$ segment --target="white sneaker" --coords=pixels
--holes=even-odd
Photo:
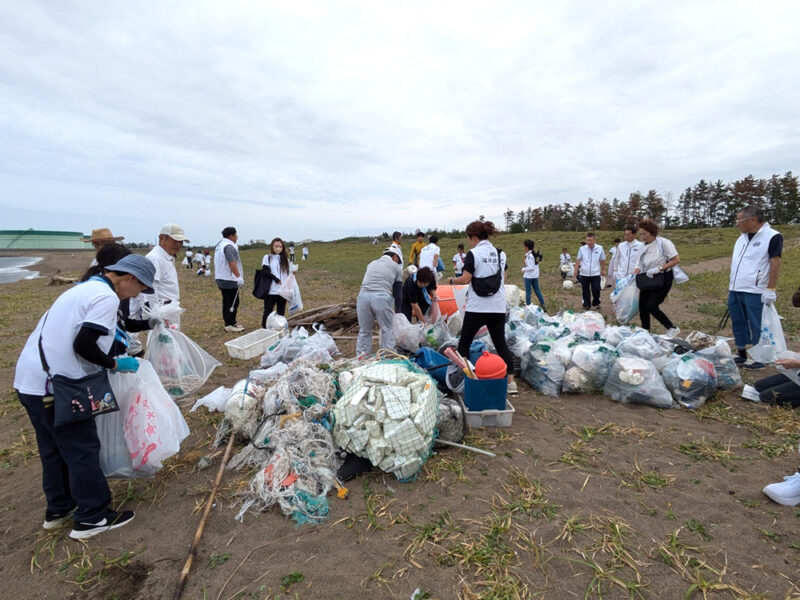
[[[236,325],[229,325],[224,327],[224,330],[228,332],[239,332],[244,331],[244,327]]]
[[[741,394],[741,398],[757,403],[761,403],[760,394],[757,389],[752,386],[748,385],[744,385]]]
[[[512,381],[507,383],[507,394],[512,395],[517,395],[518,393],[518,389],[516,381]]]
[[[800,504],[800,471],[790,476],[785,476],[783,482],[770,484],[763,488],[763,493],[776,503],[787,506],[795,506]]]
[[[669,338],[673,338],[677,337],[680,333],[680,328],[678,327],[674,327],[667,330],[665,336]]]

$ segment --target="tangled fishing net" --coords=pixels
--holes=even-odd
[[[241,506],[236,519],[242,522],[248,510],[264,511],[277,504],[283,513],[293,519],[298,524],[317,523],[327,517],[329,510],[326,494],[336,485],[335,472],[338,465],[330,429],[329,410],[335,394],[332,376],[309,364],[300,362],[293,365],[267,389],[251,382],[237,391],[239,383],[227,404],[225,420],[228,424],[228,431],[245,437],[251,441],[229,462],[228,469],[256,467],[258,470],[245,491],[239,493]]]

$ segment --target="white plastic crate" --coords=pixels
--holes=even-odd
[[[233,340],[225,342],[226,349],[232,358],[244,360],[254,358],[264,353],[268,347],[280,338],[280,332],[264,329],[258,329]]]
[[[489,409],[481,411],[473,411],[467,410],[465,411],[467,425],[471,428],[482,427],[511,427],[513,417],[515,410],[512,404],[506,400],[506,410],[501,410]]]

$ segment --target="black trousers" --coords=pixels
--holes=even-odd
[[[262,317],[262,328],[266,328],[266,322],[268,317],[276,306],[278,315],[285,316],[287,300],[278,294],[269,294],[264,299],[264,309]]]
[[[504,360],[507,366],[507,373],[512,376],[514,372],[513,356],[505,341],[505,313],[480,313],[467,311],[464,315],[461,335],[457,351],[463,357],[468,357],[470,346],[478,330],[485,325],[489,332],[490,336],[499,356]]]
[[[667,329],[675,327],[669,318],[660,308],[660,306],[666,298],[672,286],[674,278],[672,271],[670,270],[664,273],[665,279],[665,284],[662,288],[655,290],[640,290],[639,306],[640,310],[641,327],[649,331],[651,326],[651,315]]]
[[[590,305],[595,307],[600,305],[600,284],[601,276],[578,276],[582,287],[582,300],[583,308],[586,309],[590,308]]]
[[[110,490],[100,466],[100,442],[93,418],[56,428],[53,424],[54,410],[52,403],[45,405],[42,397],[18,393],[18,398],[26,410],[35,431],[42,469],[42,482],[47,504],[47,513],[51,516],[64,515],[77,506],[74,518],[76,522],[96,523],[104,518],[111,501]]]
[[[398,313],[402,311],[403,283],[402,281],[395,281],[393,284],[393,293],[395,309],[395,312]]]
[[[237,313],[239,305],[239,299],[238,288],[220,288],[222,295],[222,313],[224,324],[227,326],[237,324]]]
[[[753,385],[760,394],[762,402],[781,405],[789,405],[794,408],[800,406],[800,388],[784,374],[776,374],[760,380]]]

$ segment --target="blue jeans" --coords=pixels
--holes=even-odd
[[[728,306],[736,347],[743,350],[748,345],[754,345],[758,343],[760,336],[761,322],[763,306],[760,294],[754,293],[729,291]]]
[[[524,278],[526,299],[526,305],[530,305],[531,301],[531,292],[533,291],[536,295],[539,301],[539,303],[542,309],[545,310],[545,302],[539,286],[539,278]]]

